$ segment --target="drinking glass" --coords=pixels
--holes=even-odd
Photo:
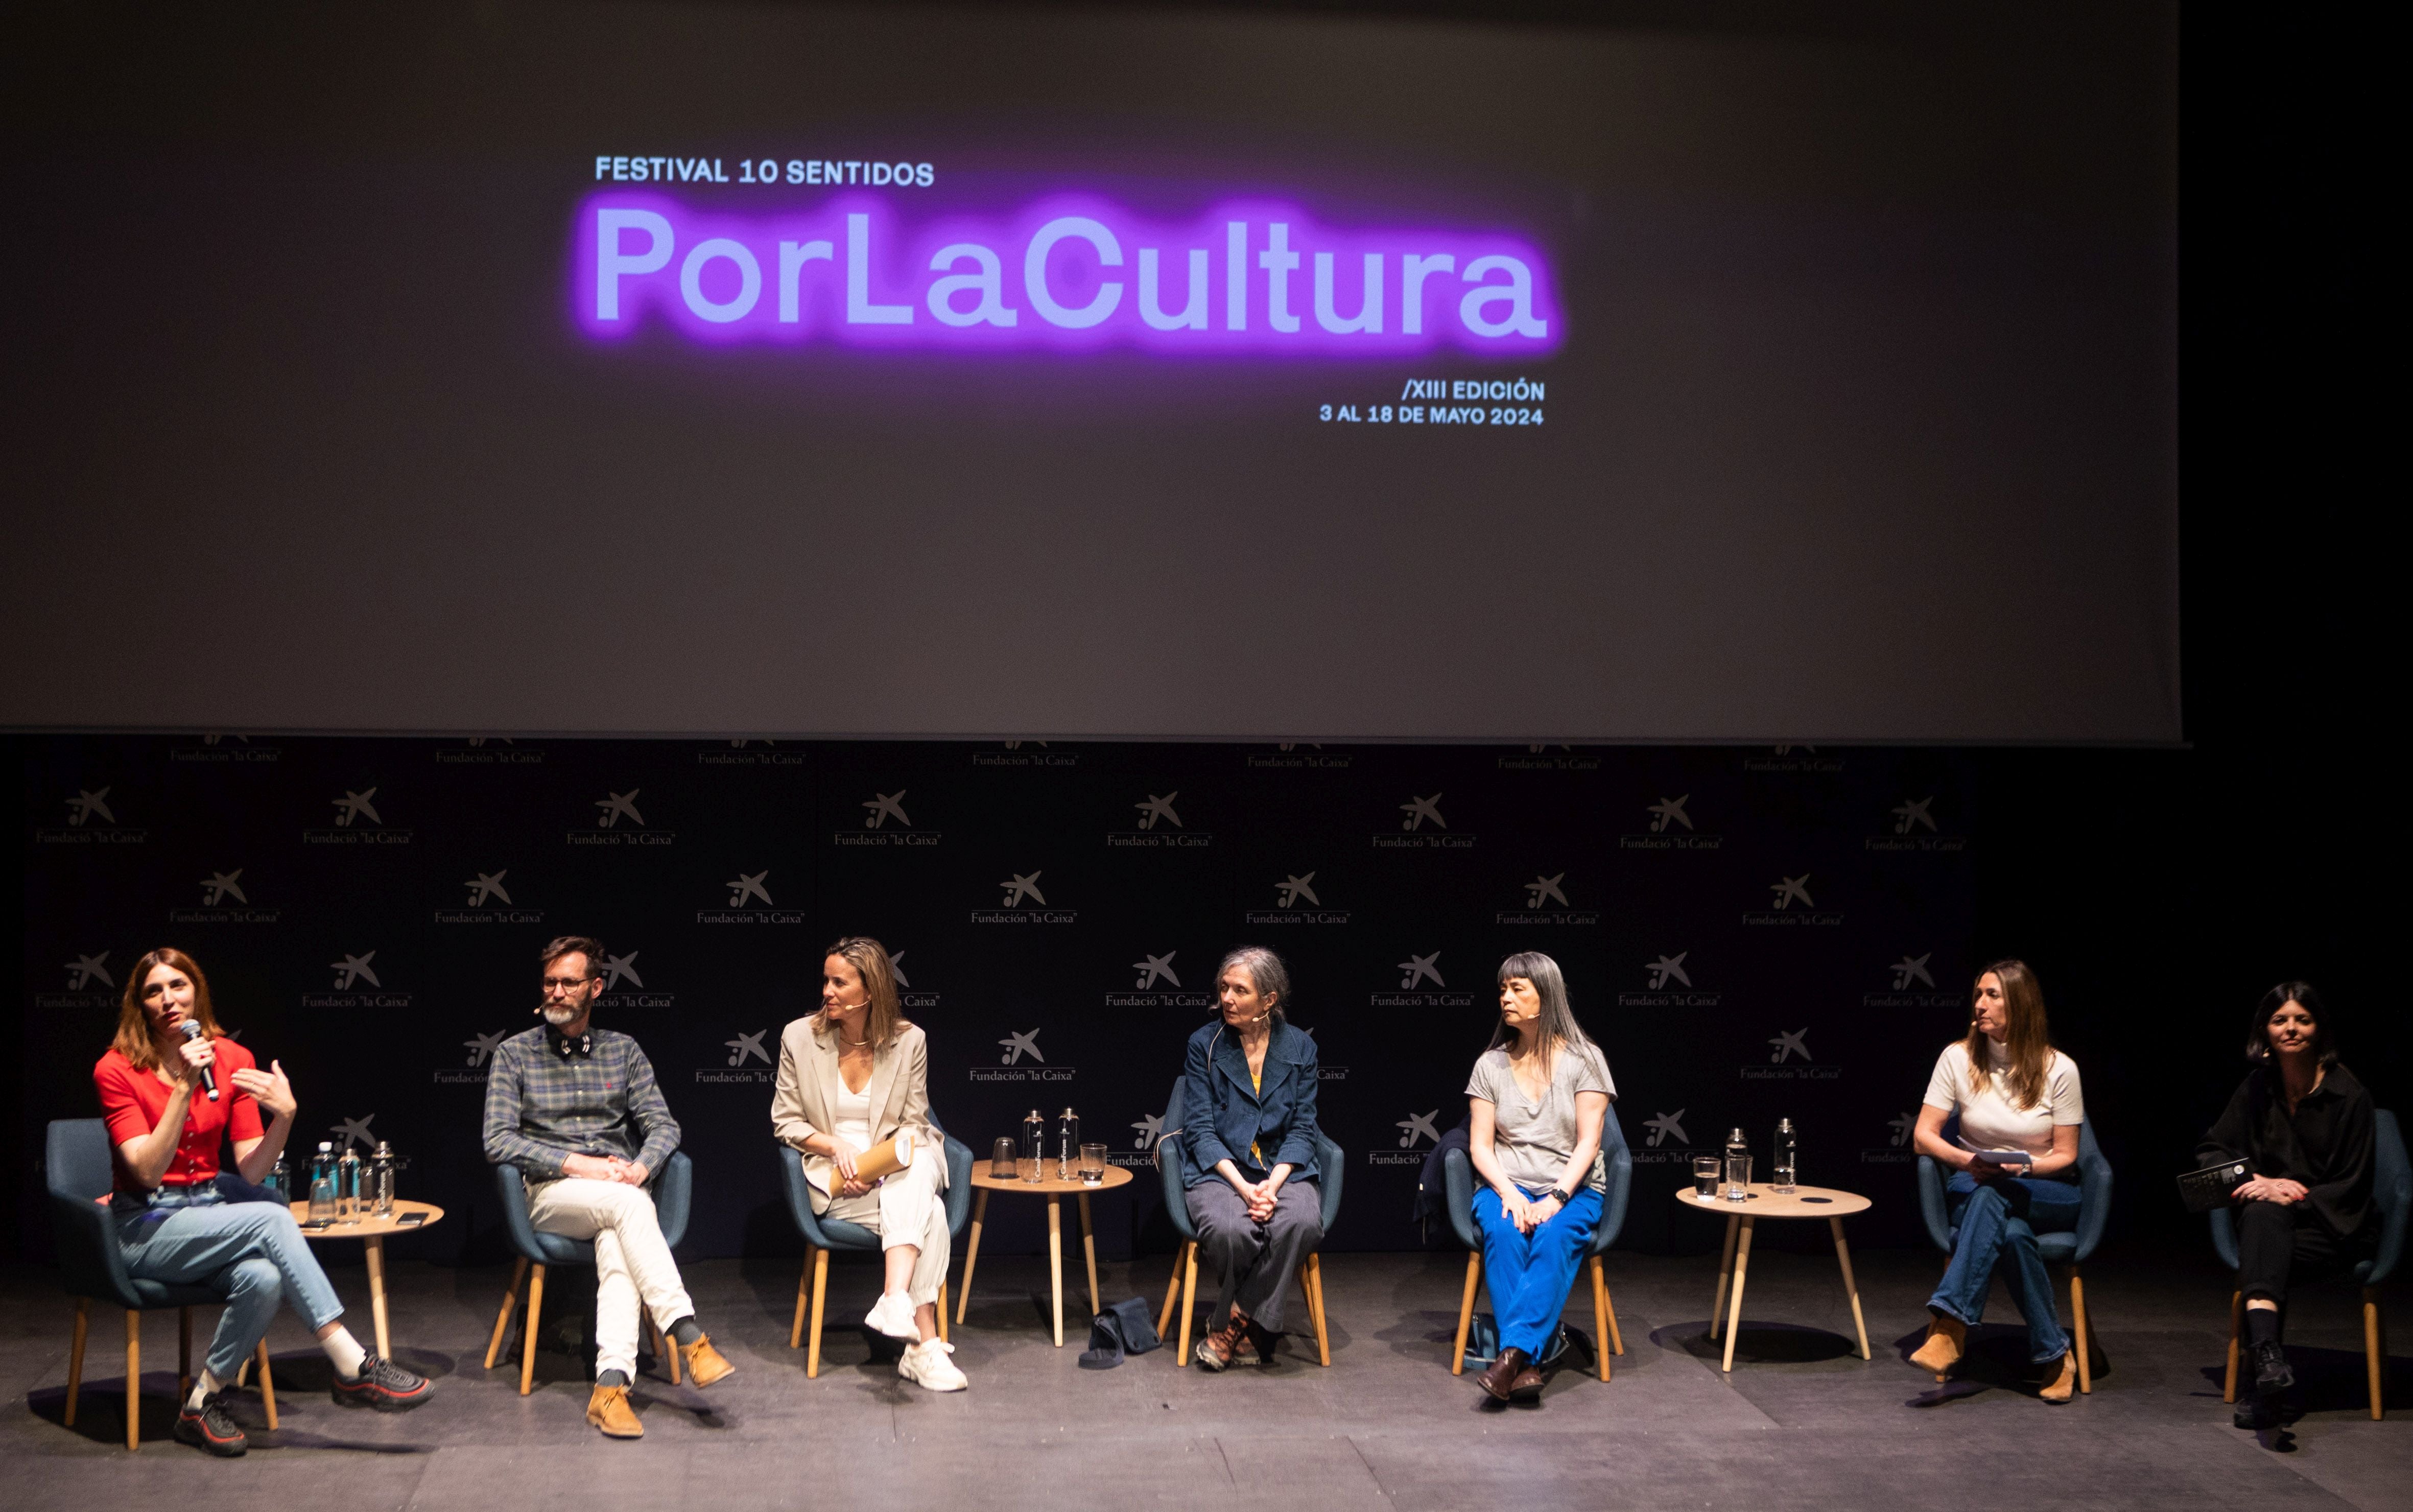
[[[1703,1200],[1714,1199],[1717,1195],[1722,1168],[1722,1160],[1713,1154],[1693,1157],[1692,1164],[1695,1196]]]
[[[1091,1187],[1102,1186],[1107,1164],[1107,1146],[1102,1143],[1083,1144],[1079,1147],[1078,1176],[1083,1185]]]

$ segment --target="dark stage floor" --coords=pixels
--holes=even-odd
[[[1849,1315],[1830,1254],[1757,1253],[1735,1373],[1723,1377],[1704,1337],[1714,1261],[1614,1255],[1610,1275],[1627,1348],[1610,1383],[1562,1373],[1536,1409],[1495,1410],[1444,1367],[1463,1263],[1457,1255],[1332,1255],[1325,1267],[1335,1360],[1325,1370],[1295,1336],[1278,1368],[1214,1376],[1172,1367],[1169,1350],[1098,1373],[1074,1368],[1083,1338],[1053,1350],[1030,1295],[1046,1282],[1042,1260],[984,1255],[970,1320],[955,1336],[971,1390],[943,1398],[900,1383],[853,1326],[831,1327],[821,1380],[785,1344],[796,1271],[789,1262],[705,1262],[687,1268],[704,1320],[739,1371],[703,1396],[649,1377],[641,1386],[645,1439],[606,1443],[584,1425],[582,1364],[570,1351],[540,1351],[538,1390],[521,1400],[514,1371],[480,1369],[504,1272],[394,1266],[396,1353],[441,1379],[438,1399],[416,1414],[390,1418],[335,1408],[323,1391],[327,1367],[289,1312],[274,1329],[283,1425],[242,1460],[215,1462],[168,1438],[175,1348],[173,1314],[153,1314],[145,1333],[144,1447],[130,1458],[122,1447],[123,1330],[115,1309],[96,1312],[79,1426],[61,1426],[70,1312],[44,1269],[7,1270],[0,1301],[0,1366],[16,1408],[0,1432],[11,1468],[0,1503],[25,1512],[176,1501],[207,1485],[229,1505],[347,1508],[872,1506],[1455,1508],[1544,1506],[2120,1507],[2405,1507],[2413,1490],[2413,1358],[2391,1363],[2389,1421],[2364,1416],[2359,1312],[2348,1290],[2326,1287],[2301,1302],[2291,1345],[2307,1401],[2289,1429],[2258,1435],[2232,1430],[2219,1395],[2227,1282],[2198,1255],[2110,1257],[2089,1270],[2089,1300],[2110,1364],[2092,1396],[2051,1409],[2021,1380],[2017,1326],[1986,1329],[1970,1378],[1941,1395],[1900,1356],[1914,1342],[1938,1262],[1924,1253],[1858,1255],[1875,1360],[1848,1353]],[[1107,1295],[1162,1297],[1168,1260],[1103,1267]],[[871,1271],[855,1263],[833,1268],[832,1317],[855,1320],[873,1297]],[[364,1273],[334,1274],[365,1336]],[[2413,1295],[2392,1288],[2400,1338]],[[1569,1317],[1589,1327],[1588,1287]],[[256,1396],[236,1416],[258,1431]]]

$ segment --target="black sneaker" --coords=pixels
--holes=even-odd
[[[2286,1357],[2283,1345],[2273,1339],[2255,1345],[2253,1355],[2255,1371],[2254,1389],[2256,1397],[2267,1400],[2279,1396],[2295,1386],[2295,1378]]]
[[[333,1380],[332,1395],[338,1406],[367,1406],[379,1411],[402,1411],[416,1407],[433,1397],[433,1382],[376,1355],[366,1355],[359,1377],[348,1380],[338,1373]]]
[[[2258,1397],[2246,1396],[2235,1403],[2232,1416],[2233,1427],[2244,1430],[2258,1430],[2275,1425],[2275,1416],[2270,1405]]]
[[[247,1451],[247,1437],[226,1412],[219,1394],[205,1397],[200,1408],[181,1407],[172,1433],[178,1441],[200,1447],[215,1457],[237,1457]]]

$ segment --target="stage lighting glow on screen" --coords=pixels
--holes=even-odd
[[[1461,229],[1341,229],[1320,224],[1296,205],[1261,200],[1223,201],[1185,225],[1156,224],[1098,196],[1066,193],[1035,200],[1010,216],[901,211],[882,196],[858,192],[834,196],[806,210],[750,214],[696,207],[662,194],[612,190],[592,194],[578,210],[572,262],[575,319],[588,334],[610,341],[657,324],[704,344],[835,342],[856,348],[1079,351],[1123,346],[1162,355],[1394,359],[1443,347],[1497,356],[1547,356],[1562,341],[1563,326],[1547,258],[1530,242],[1506,232]]]

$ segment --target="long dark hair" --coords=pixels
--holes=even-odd
[[[1511,979],[1523,978],[1533,984],[1540,1010],[1535,1027],[1537,1045],[1546,1073],[1554,1073],[1558,1049],[1600,1052],[1573,1015],[1561,968],[1551,956],[1536,951],[1511,955],[1499,965],[1495,985],[1504,987]],[[1496,1021],[1495,1031],[1486,1051],[1513,1045],[1517,1037],[1503,1016]]]
[[[2312,1047],[2317,1068],[2324,1069],[2337,1064],[2339,1057],[2331,1019],[2317,989],[2309,982],[2294,981],[2280,983],[2264,994],[2250,1026],[2245,1049],[2247,1060],[2258,1065],[2270,1061],[2269,1020],[2291,1000],[2309,1014],[2313,1021]]]

